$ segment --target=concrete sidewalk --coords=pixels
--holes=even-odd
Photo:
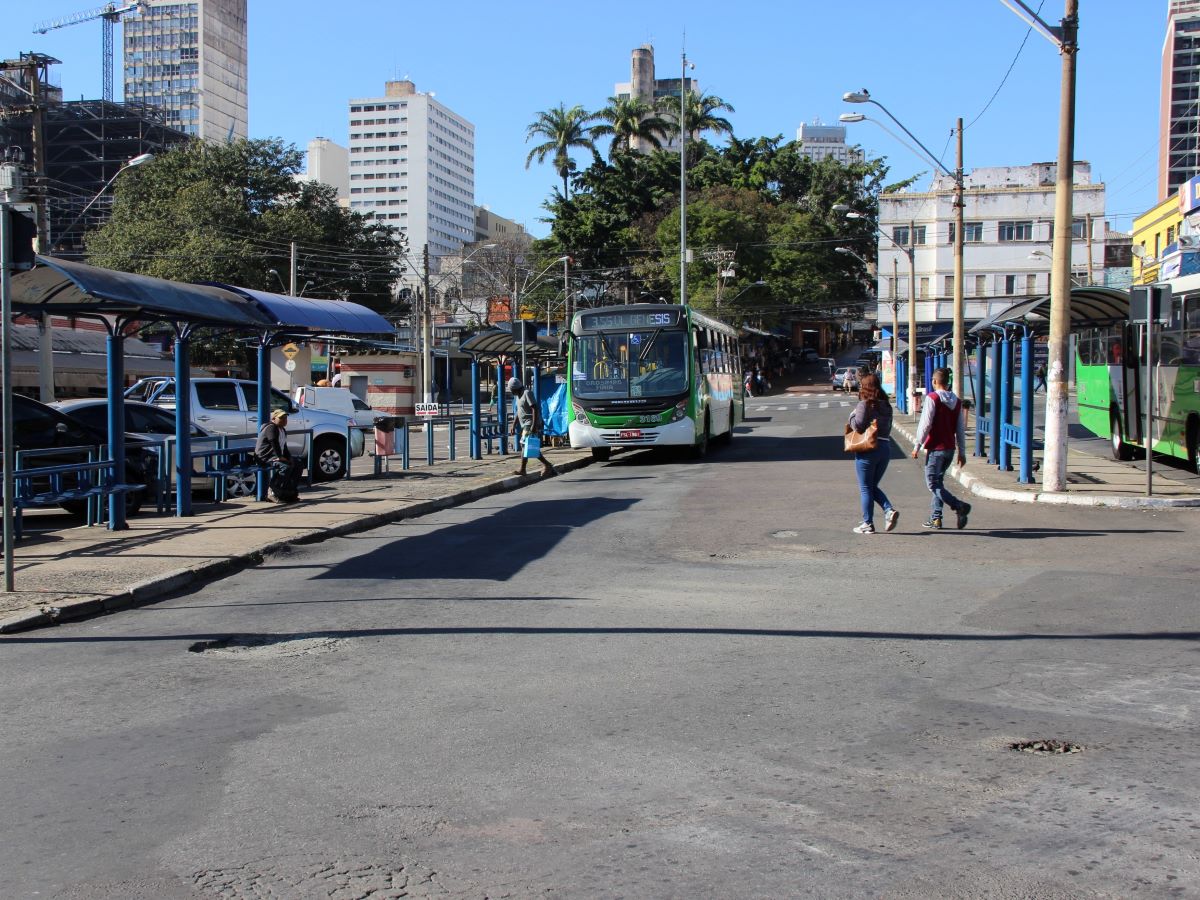
[[[284,547],[362,531],[539,482],[537,462],[528,467],[532,474],[517,478],[518,456],[494,454],[478,461],[467,458],[393,470],[378,477],[359,477],[321,484],[302,492],[300,503],[284,505],[241,499],[218,504],[196,503],[197,515],[184,519],[150,514],[131,518],[127,531],[111,532],[101,526],[78,526],[39,531],[39,523],[70,522],[64,514],[26,515],[26,537],[14,548],[15,591],[0,593],[0,633],[13,632],[127,608],[180,589],[193,582],[211,580],[257,562]],[[546,456],[560,471],[570,471],[591,462],[590,450],[552,449]]]

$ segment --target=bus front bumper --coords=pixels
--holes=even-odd
[[[675,422],[648,427],[632,425],[625,427],[604,426],[600,427],[577,421],[570,422],[568,430],[571,448],[665,446],[692,446],[696,440],[696,426],[692,419],[686,417]]]

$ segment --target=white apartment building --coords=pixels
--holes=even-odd
[[[1024,297],[1049,294],[1057,163],[1037,163],[1028,166],[979,168],[970,173],[964,180],[964,320],[972,324]],[[899,303],[900,337],[906,337],[907,302],[909,294],[909,258],[897,245],[912,246],[915,258],[918,340],[922,342],[952,330],[954,275],[954,186],[951,178],[938,176],[927,192],[899,192],[879,196],[879,227],[883,234],[878,241],[878,321],[890,335],[893,298]],[[1105,186],[1092,183],[1090,163],[1074,163],[1072,275],[1074,284],[1103,283],[1105,259]]]
[[[140,101],[163,109],[168,125],[202,139],[220,142],[248,137],[248,101],[247,0],[149,0],[123,20],[124,100]]]
[[[862,161],[862,152],[846,144],[846,127],[842,125],[824,125],[815,120],[813,123],[802,123],[797,130],[796,139],[801,145],[799,153],[815,161],[831,157],[844,164]]]
[[[476,207],[474,199],[474,125],[435,100],[431,93],[418,93],[412,81],[387,81],[383,97],[352,99],[349,106],[349,185],[350,209],[365,214],[373,214],[375,221],[397,227],[406,235],[412,262],[419,263],[424,246],[428,244],[431,259],[455,253],[463,244],[476,239]]]
[[[349,150],[325,137],[316,137],[308,142],[306,156],[306,172],[296,177],[300,179],[320,182],[335,188],[339,202],[348,206],[349,196]]]

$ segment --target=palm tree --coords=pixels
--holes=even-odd
[[[698,136],[708,132],[733,136],[733,129],[731,123],[716,113],[735,111],[733,107],[716,95],[688,90],[683,104],[686,116],[686,129],[689,136],[694,135]],[[659,109],[670,119],[672,135],[679,135],[679,124],[680,102],[674,98],[663,98]]]
[[[609,97],[607,106],[595,114],[595,118],[602,120],[602,124],[593,126],[590,130],[592,137],[611,136],[610,158],[614,158],[618,153],[627,152],[633,149],[635,142],[644,142],[659,150],[663,139],[670,129],[670,123],[658,115],[654,107],[637,97],[615,97]]]
[[[591,150],[596,156],[596,148],[589,134],[588,126],[596,117],[585,111],[582,106],[576,105],[568,109],[561,102],[557,107],[538,113],[537,118],[527,128],[527,142],[536,137],[545,137],[546,141],[534,147],[527,156],[525,166],[527,170],[535,159],[539,164],[552,155],[555,169],[563,180],[564,198],[568,195],[568,177],[574,165],[569,152],[575,148]]]

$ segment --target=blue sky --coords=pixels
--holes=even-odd
[[[841,102],[844,91],[866,88],[952,168],[951,130],[958,115],[965,119],[965,167],[1017,165],[1056,159],[1060,58],[1051,43],[1032,33],[994,102],[986,106],[1017,54],[1028,28],[998,0],[860,0],[837,3],[814,0],[711,2],[704,0],[615,0],[589,5],[537,1],[410,4],[387,0],[250,0],[250,132],[253,137],[277,136],[302,148],[317,134],[346,144],[349,98],[382,95],[384,81],[407,76],[476,127],[476,201],[544,236],[541,205],[557,180],[549,164],[525,170],[525,129],[537,112],[562,102],[600,108],[618,81],[628,81],[630,50],[646,42],[655,46],[659,78],[677,74],[683,37],[702,88],[724,98],[737,109],[730,117],[739,138],[781,134],[792,140],[801,121],[835,122],[841,112],[867,110]],[[1114,227],[1128,229],[1130,218],[1157,202],[1159,72],[1167,0],[1082,0],[1075,157],[1092,162],[1094,179],[1106,181],[1108,216]],[[53,76],[67,99],[99,97],[101,26],[96,20],[36,36],[35,24],[96,6],[99,0],[4,1],[4,57],[32,49],[62,59]],[[930,168],[871,122],[850,125],[852,138],[872,154],[888,157],[893,181]],[[1062,17],[1064,0],[1030,0],[1050,22]]]

